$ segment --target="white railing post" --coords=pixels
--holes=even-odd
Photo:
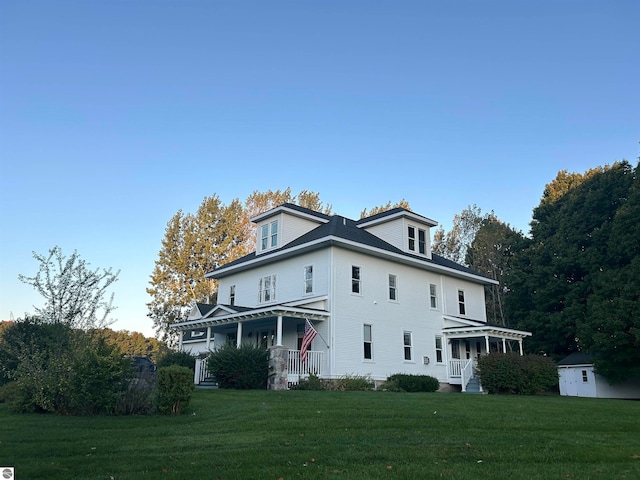
[[[195,386],[200,384],[200,378],[201,364],[202,360],[197,358],[195,361],[194,381]]]

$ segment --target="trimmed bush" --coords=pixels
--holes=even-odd
[[[557,366],[553,360],[548,357],[537,355],[527,355],[521,356],[516,353],[510,352],[505,354],[495,353],[480,357],[478,361],[478,375],[484,389],[491,393],[533,395],[549,390],[556,386],[558,382]]]
[[[326,382],[326,390],[345,391],[361,391],[372,390],[374,387],[374,383],[369,376],[350,375],[346,375],[336,379],[330,380]]]
[[[293,390],[312,390],[316,391],[325,389],[324,383],[318,376],[314,374],[310,374],[309,377],[300,379],[298,383],[290,387]]]
[[[194,388],[193,379],[193,373],[189,368],[176,365],[158,368],[156,382],[156,406],[159,413],[167,415],[172,414],[180,414],[184,408],[188,406]]]
[[[431,376],[425,375],[399,374],[394,374],[387,378],[387,381],[382,385],[382,389],[390,391],[409,392],[434,392],[438,390],[440,386],[439,380]]]
[[[158,368],[175,365],[183,366],[189,368],[193,371],[195,371],[195,363],[196,357],[189,352],[179,351],[171,351],[161,357],[157,363]]]
[[[238,349],[233,343],[229,343],[212,353],[208,359],[208,370],[216,379],[220,388],[233,389],[266,389],[269,372],[269,351],[257,346],[243,344]]]

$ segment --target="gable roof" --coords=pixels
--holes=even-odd
[[[398,208],[356,221],[337,215],[329,216],[313,212],[326,222],[277,249],[258,255],[254,252],[226,264],[205,275],[209,278],[220,278],[259,265],[264,265],[309,251],[330,246],[338,246],[381,257],[391,258],[396,261],[427,269],[443,272],[485,284],[498,283],[492,279],[462,265],[458,264],[439,255],[433,254],[431,259],[403,251],[364,229],[363,225],[369,224],[372,218],[376,223],[386,216],[392,216],[413,214],[404,208]],[[313,211],[289,204],[285,204],[286,208],[294,207],[298,211],[311,212]],[[425,217],[415,215],[421,218],[424,223],[433,222]]]

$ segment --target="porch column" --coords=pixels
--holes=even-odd
[[[211,336],[211,326],[208,326],[207,329],[206,346],[207,350],[210,350]]]
[[[237,331],[236,347],[239,348],[240,348],[241,344],[242,334],[242,322],[238,322]]]
[[[520,356],[523,356],[523,340],[521,339],[519,339],[519,350]]]
[[[485,335],[485,341],[486,351],[488,355],[490,352],[489,336],[487,335]]]
[[[278,315],[277,319],[276,338],[276,346],[282,346],[283,323],[283,319],[282,315]]]
[[[506,346],[506,339],[504,336],[502,339],[503,351],[503,353],[507,353]]]
[[[182,351],[183,347],[183,336],[184,332],[181,330],[178,331],[179,337],[179,351]]]

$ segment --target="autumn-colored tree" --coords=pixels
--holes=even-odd
[[[411,210],[409,202],[403,198],[400,202],[393,204],[390,201],[386,204],[371,208],[370,210],[365,209],[361,211],[360,215],[360,219],[361,219],[382,213],[390,210],[396,208],[403,208],[409,210]]]

